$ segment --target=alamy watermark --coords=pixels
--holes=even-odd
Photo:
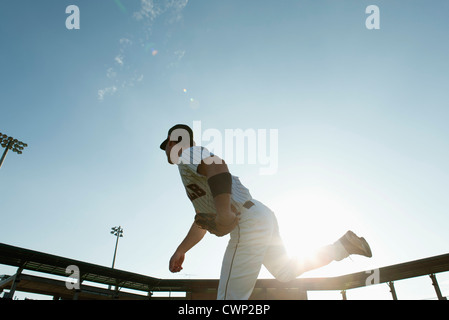
[[[74,29],[79,30],[80,28],[80,10],[78,6],[74,5],[68,5],[66,9],[66,14],[71,14],[66,18],[66,22],[65,24],[67,29],[70,30]]]
[[[380,282],[380,270],[378,269],[372,269],[374,270],[365,271],[366,274],[368,274],[368,276],[365,281],[365,286],[368,286],[381,283]]]
[[[194,121],[192,126],[194,140],[196,145],[204,147],[202,157],[197,157],[179,158],[178,156],[181,150],[187,149],[190,145],[190,137],[188,132],[183,129],[177,129],[172,132],[170,136],[170,140],[179,142],[171,149],[170,156],[174,163],[185,163],[199,164],[202,160],[207,164],[216,163],[220,163],[222,158],[228,164],[237,164],[260,165],[259,172],[262,175],[271,175],[276,173],[278,169],[279,154],[278,142],[279,136],[278,129],[256,129],[252,128],[244,129],[225,129],[224,132],[214,128],[203,129],[201,121]],[[209,156],[209,152],[220,157],[218,158]]]
[[[377,30],[380,29],[380,10],[378,6],[374,5],[371,5],[366,8],[365,13],[370,15],[366,18],[365,25],[368,30],[373,30],[373,29]]]
[[[66,268],[65,272],[71,275],[67,277],[67,278],[65,282],[66,288],[69,290],[80,290],[80,283],[81,285],[80,276],[80,271],[77,265],[71,265]]]
[[[69,274],[65,281],[66,288],[69,290],[80,290],[81,281],[80,270],[78,266],[74,265],[67,266],[65,273]],[[380,269],[369,270],[364,272],[367,274],[367,278],[365,280],[365,286],[369,286],[381,283],[380,282]]]
[[[365,25],[367,29],[372,30],[376,30],[380,29],[380,10],[378,6],[374,5],[370,5],[365,9],[365,13],[370,15],[365,19]],[[80,30],[80,10],[78,6],[74,5],[70,5],[66,7],[66,14],[70,14],[66,19],[65,25],[68,30]]]

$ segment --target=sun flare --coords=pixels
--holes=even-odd
[[[299,258],[311,257],[315,251],[321,247],[332,243],[342,236],[346,231],[357,227],[357,220],[355,217],[355,209],[346,201],[337,194],[322,188],[309,188],[292,190],[270,201],[270,206],[275,213],[277,217],[281,234],[286,248],[290,255]]]

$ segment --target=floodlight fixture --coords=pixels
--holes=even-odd
[[[28,146],[27,144],[5,134],[0,132],[0,143],[1,147],[5,148],[5,150],[0,160],[0,167],[1,167],[7,154],[9,150],[11,150],[19,155],[23,153],[23,149]]]

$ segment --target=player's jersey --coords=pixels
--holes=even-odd
[[[183,183],[190,201],[191,200],[196,212],[207,213],[216,213],[213,197],[208,184],[206,176],[200,175],[197,171],[198,166],[203,159],[213,156],[205,147],[195,146],[185,150],[181,155],[178,167],[181,177]],[[247,188],[243,186],[238,177],[232,175],[232,187],[231,204],[240,212],[244,203],[252,198]]]

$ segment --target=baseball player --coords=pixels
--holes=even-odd
[[[192,203],[196,213],[195,218],[185,238],[178,247],[169,262],[169,270],[174,273],[181,271],[186,253],[202,239],[207,231],[217,236],[231,235],[223,259],[217,297],[220,300],[244,300],[249,299],[263,264],[276,279],[282,282],[291,281],[303,273],[326,265],[333,261],[339,261],[353,254],[372,257],[371,249],[366,240],[349,231],[335,242],[319,249],[314,257],[304,260],[298,260],[289,257],[281,239],[275,214],[264,204],[252,198],[250,192],[240,181],[238,177],[231,175],[225,162],[205,148],[195,145],[191,128],[186,125],[178,124],[169,129],[167,138],[161,143],[160,148],[165,151],[169,164],[177,164],[186,193]]]

